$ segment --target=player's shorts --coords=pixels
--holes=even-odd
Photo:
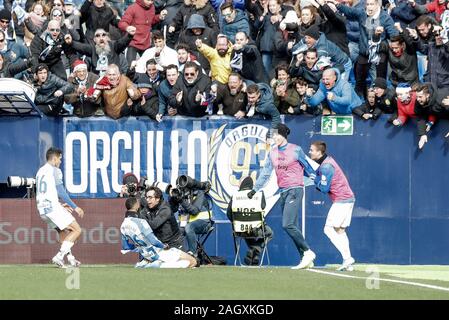
[[[48,213],[40,215],[41,219],[45,221],[51,228],[56,228],[56,227],[61,230],[63,230],[68,227],[71,223],[75,221],[75,219],[65,208],[60,205],[55,207],[54,210]]]
[[[167,250],[161,250],[158,252],[159,258],[160,261],[171,263],[180,260],[181,255],[182,251],[176,248],[171,248]]]
[[[336,202],[332,204],[328,214],[325,225],[337,228],[345,228],[350,226],[352,216],[352,212],[354,207],[355,202],[350,202],[346,203],[340,202]]]

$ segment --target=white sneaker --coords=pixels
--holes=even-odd
[[[53,261],[51,262],[60,268],[67,268],[67,267],[64,263],[64,262],[63,258],[58,257],[58,254],[54,256],[51,261]]]
[[[314,264],[313,262],[316,257],[315,253],[311,250],[310,249],[307,251],[305,251],[303,257],[301,261],[298,265],[291,268],[292,269],[306,269],[311,268],[315,265]]]
[[[144,259],[139,262],[135,264],[135,268],[144,268],[147,264],[151,263],[149,262],[151,261]]]
[[[343,261],[343,263],[338,269],[337,267],[337,271],[354,271],[354,269],[353,265],[355,262],[354,258],[351,257]]]
[[[70,258],[68,257],[67,259],[71,267],[79,267],[81,264],[82,263],[74,258],[76,257]]]

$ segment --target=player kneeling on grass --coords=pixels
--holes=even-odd
[[[320,165],[316,171],[318,173],[314,179],[314,183],[318,190],[324,193],[328,193],[333,203],[328,213],[324,229],[324,233],[326,234],[333,244],[341,254],[343,259],[343,264],[336,270],[341,271],[353,271],[353,265],[355,261],[351,255],[348,237],[345,230],[350,225],[352,213],[355,201],[355,197],[350,187],[347,179],[340,167],[333,158],[326,154],[326,144],[322,141],[316,141],[311,144],[309,152],[310,157]]]
[[[81,228],[71,213],[74,209],[81,219],[84,215],[84,211],[73,202],[68,195],[63,185],[62,173],[59,167],[62,160],[62,150],[52,147],[47,150],[46,155],[47,163],[39,169],[36,175],[36,202],[40,217],[58,232],[61,245],[60,251],[52,258],[52,262],[60,267],[65,267],[64,258],[66,255],[71,267],[77,267],[81,263],[75,259],[71,252],[72,247],[81,234]],[[59,201],[60,197],[65,203],[63,206]]]
[[[140,207],[140,203],[138,199],[134,197],[130,197],[126,201],[125,205],[127,210],[124,221],[121,225],[120,229],[122,237],[122,255],[131,252],[138,252],[143,259],[134,266],[137,268],[180,268],[195,267],[197,263],[196,259],[192,256],[176,248],[169,248],[167,244],[163,244],[154,234],[150,226],[146,220],[139,217],[138,212]]]

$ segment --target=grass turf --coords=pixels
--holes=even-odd
[[[0,299],[150,299],[177,300],[206,299],[210,300],[243,299],[283,300],[290,299],[443,299],[449,299],[449,291],[418,287],[407,284],[392,283],[380,281],[378,289],[367,289],[367,265],[358,265],[354,272],[339,274],[363,277],[363,279],[341,278],[334,275],[316,273],[304,270],[291,270],[287,268],[267,268],[215,267],[203,267],[195,269],[136,269],[127,265],[108,265],[102,266],[90,265],[82,266],[79,270],[79,289],[67,289],[66,282],[71,283],[73,274],[50,265],[0,265]],[[428,284],[449,288],[449,266],[394,266],[376,265],[380,278]],[[333,268],[319,270],[334,272]]]

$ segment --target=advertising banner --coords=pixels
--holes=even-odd
[[[123,175],[128,172],[133,172],[138,178],[145,177],[151,182],[165,182],[175,186],[177,178],[181,175],[187,175],[200,181],[209,181],[213,187],[209,193],[217,210],[213,210],[216,219],[225,219],[224,213],[233,193],[238,190],[241,180],[250,175],[256,182],[258,170],[264,166],[269,148],[266,140],[271,121],[255,120],[250,124],[231,117],[212,117],[207,121],[189,118],[178,118],[172,119],[167,117],[163,122],[159,123],[148,119],[130,118],[113,121],[107,118],[91,119],[66,119],[64,125],[64,160],[65,184],[68,191],[73,197],[92,198],[114,198],[120,193]],[[264,190],[268,198],[268,211],[278,198],[274,194],[278,190],[274,171]]]

